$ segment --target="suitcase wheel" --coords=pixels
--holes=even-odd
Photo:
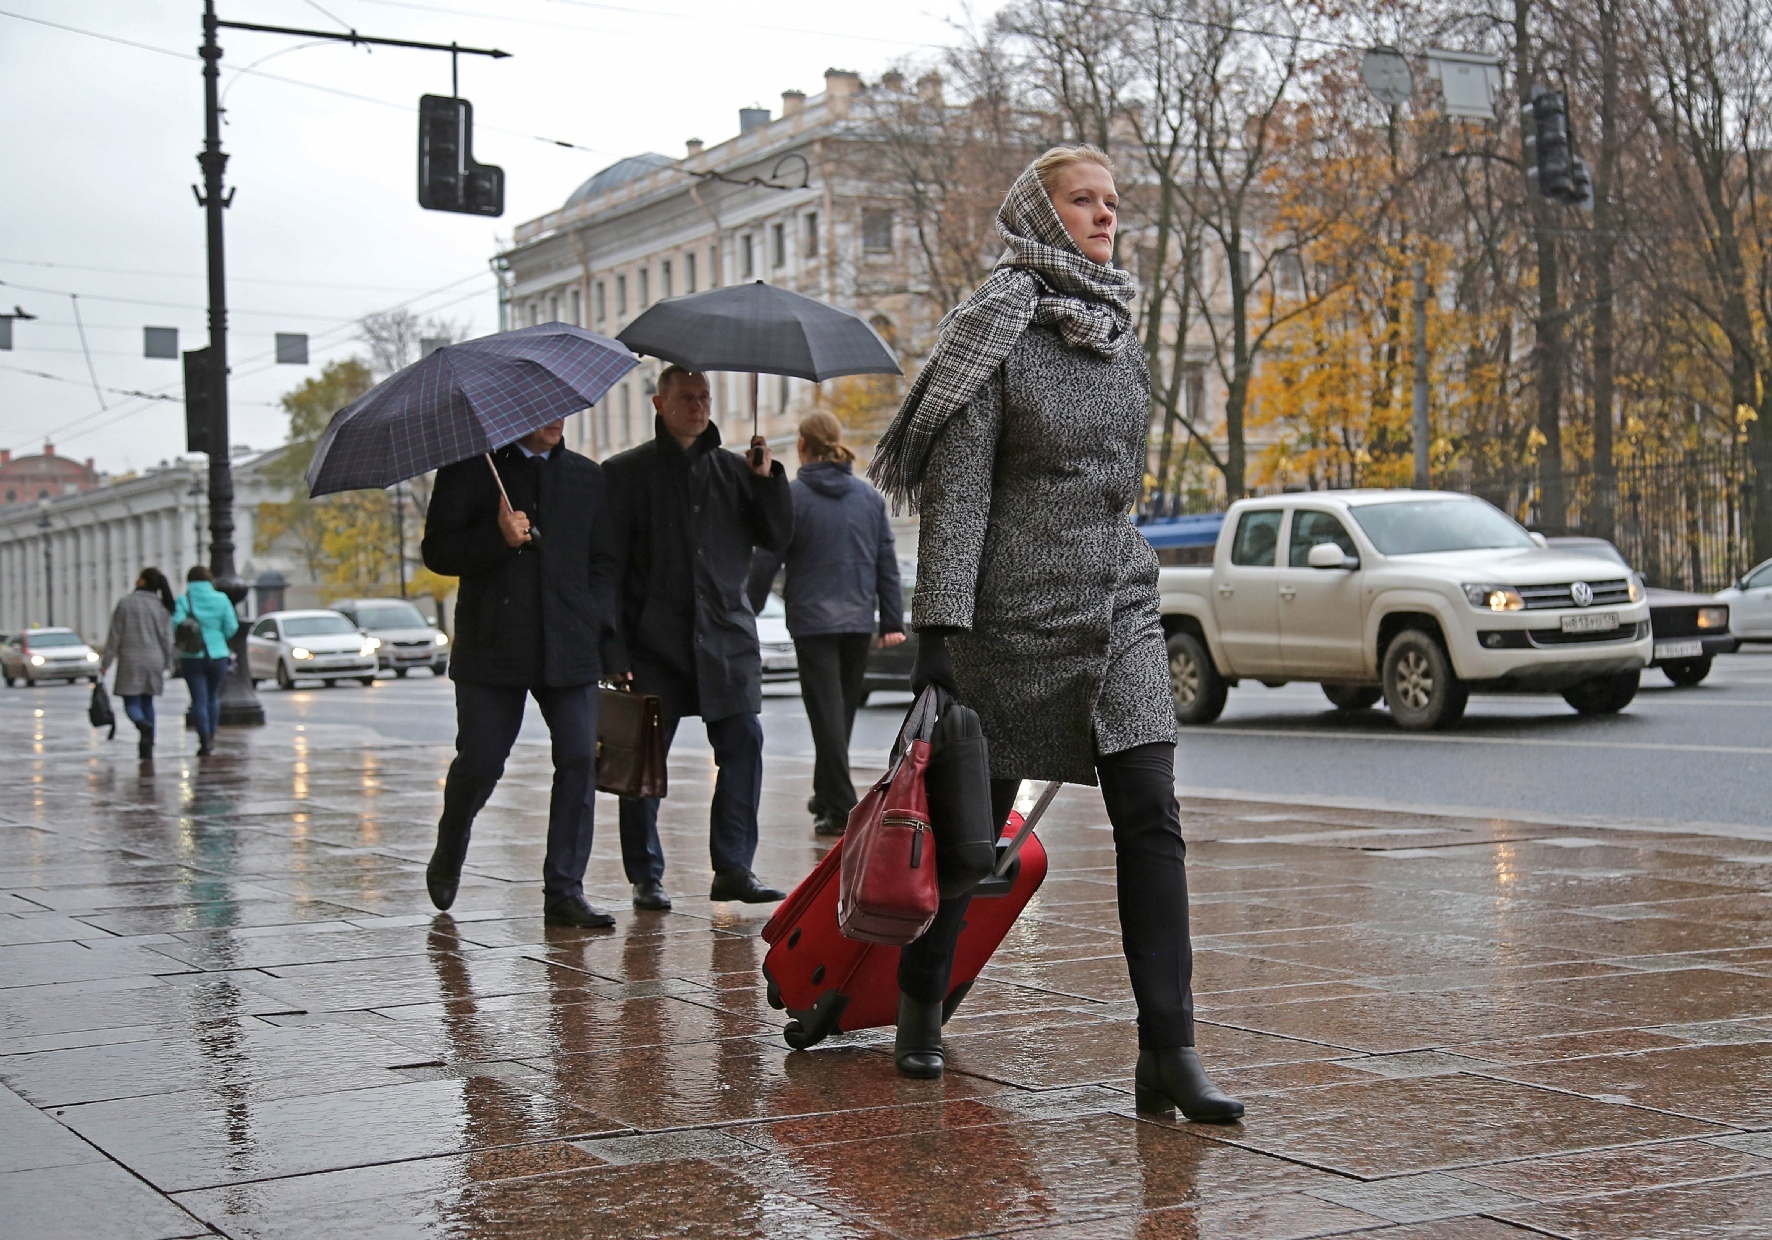
[[[832,989],[824,992],[811,1009],[790,1011],[791,1018],[783,1030],[784,1041],[793,1049],[802,1050],[815,1045],[837,1029],[843,1012],[848,1005],[848,997]]]
[[[788,1021],[783,1030],[784,1040],[789,1047],[796,1050],[806,1049],[822,1039],[823,1034],[810,1034],[798,1019]]]
[[[766,982],[766,999],[772,1009],[779,1010],[785,1009],[785,1003],[778,984],[775,979],[765,972]]]

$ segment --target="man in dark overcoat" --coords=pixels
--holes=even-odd
[[[551,734],[554,771],[544,867],[544,914],[548,923],[585,927],[612,927],[615,919],[586,902],[582,883],[592,846],[601,649],[614,632],[614,576],[602,471],[598,464],[562,446],[563,423],[556,421],[491,454],[497,478],[484,457],[474,457],[438,470],[424,529],[422,562],[436,574],[460,577],[450,675],[456,686],[457,754],[447,774],[437,844],[426,873],[430,896],[438,909],[449,909],[455,898],[474,818],[496,786],[522,722],[528,696],[535,696]]]
[[[758,842],[758,811],[762,785],[761,662],[755,619],[744,589],[754,548],[783,552],[792,537],[793,511],[788,479],[759,436],[745,456],[722,450],[719,430],[710,422],[710,391],[705,377],[670,365],[658,377],[655,439],[605,461],[620,606],[620,655],[612,645],[612,672],[631,672],[634,689],[660,697],[667,746],[683,716],[702,717],[718,770],[710,812],[710,850],[714,872],[710,899],[757,903],[781,900],[784,893],[761,884],[751,869]],[[668,909],[655,798],[623,798],[620,809],[623,861],[637,909]]]

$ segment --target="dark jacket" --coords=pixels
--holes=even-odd
[[[793,506],[785,471],[777,461],[767,479],[754,475],[741,455],[721,450],[719,431],[711,424],[686,452],[659,422],[653,440],[606,461],[612,543],[617,559],[620,641],[611,645],[611,671],[632,670],[638,690],[660,695],[673,713],[715,720],[761,709],[761,663],[754,615],[744,594],[754,549],[785,550],[793,534]]]
[[[495,686],[570,687],[596,682],[602,675],[601,645],[613,634],[614,563],[609,546],[604,477],[597,463],[560,446],[546,457],[529,458],[513,443],[492,454],[513,508],[528,514],[537,537],[518,549],[507,546],[498,525],[499,491],[485,458],[476,456],[437,471],[420,554],[431,571],[460,578],[450,676],[465,683]]]
[[[785,594],[787,625],[794,638],[847,633],[902,633],[904,608],[894,541],[883,496],[853,474],[851,464],[819,460],[802,466],[791,486],[794,511],[794,535],[784,555],[760,551],[753,563],[750,592],[753,608],[760,609],[784,557],[787,571]]]

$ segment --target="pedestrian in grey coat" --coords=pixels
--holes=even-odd
[[[786,562],[785,604],[787,625],[795,643],[801,695],[815,745],[813,795],[808,805],[817,835],[840,836],[857,799],[850,773],[849,746],[855,715],[863,698],[868,657],[873,646],[893,647],[905,641],[902,595],[895,543],[883,497],[853,473],[854,452],[842,443],[842,426],[832,414],[820,410],[801,420],[797,447],[802,464],[792,485],[793,538],[784,553],[760,550],[753,558],[750,587],[752,608],[760,611],[779,568]]]
[[[1156,557],[1128,520],[1141,488],[1147,450],[1149,376],[1128,308],[1135,286],[1113,263],[1118,200],[1110,162],[1092,147],[1050,150],[1016,179],[997,217],[1007,250],[987,282],[943,322],[940,339],[875,455],[873,472],[891,494],[917,504],[922,521],[913,621],[920,643],[913,688],[939,682],[977,711],[990,749],[993,810],[1004,822],[1023,778],[1100,784],[1115,840],[1122,938],[1139,1013],[1136,1106],[1221,1122],[1238,1118],[1244,1107],[1211,1084],[1196,1055],[1183,840],[1174,790],[1175,723],[1158,602]],[[944,1070],[939,1033],[968,896],[945,901],[926,935],[900,952],[897,1063],[905,1075],[934,1077]]]
[[[138,754],[143,760],[152,758],[156,723],[153,699],[163,691],[165,678],[175,654],[171,618],[175,602],[170,586],[161,570],[147,566],[138,577],[134,590],[119,601],[113,612],[101,664],[101,675],[114,663],[117,668],[113,692],[122,699],[127,716],[136,727],[139,735]]]

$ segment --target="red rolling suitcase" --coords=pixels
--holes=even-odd
[[[833,1033],[891,1025],[896,1021],[898,990],[896,978],[900,947],[849,940],[838,931],[837,913],[840,861],[842,839],[795,889],[763,929],[762,938],[771,945],[762,965],[770,1005],[789,1014],[783,1035],[789,1046],[803,1050]],[[1026,817],[1012,813],[998,843],[998,863],[990,876],[975,886],[955,955],[950,992],[944,1002],[944,1020],[951,1015],[1043,881],[1047,871],[1047,854],[1032,830],[1062,785],[1050,782]]]

